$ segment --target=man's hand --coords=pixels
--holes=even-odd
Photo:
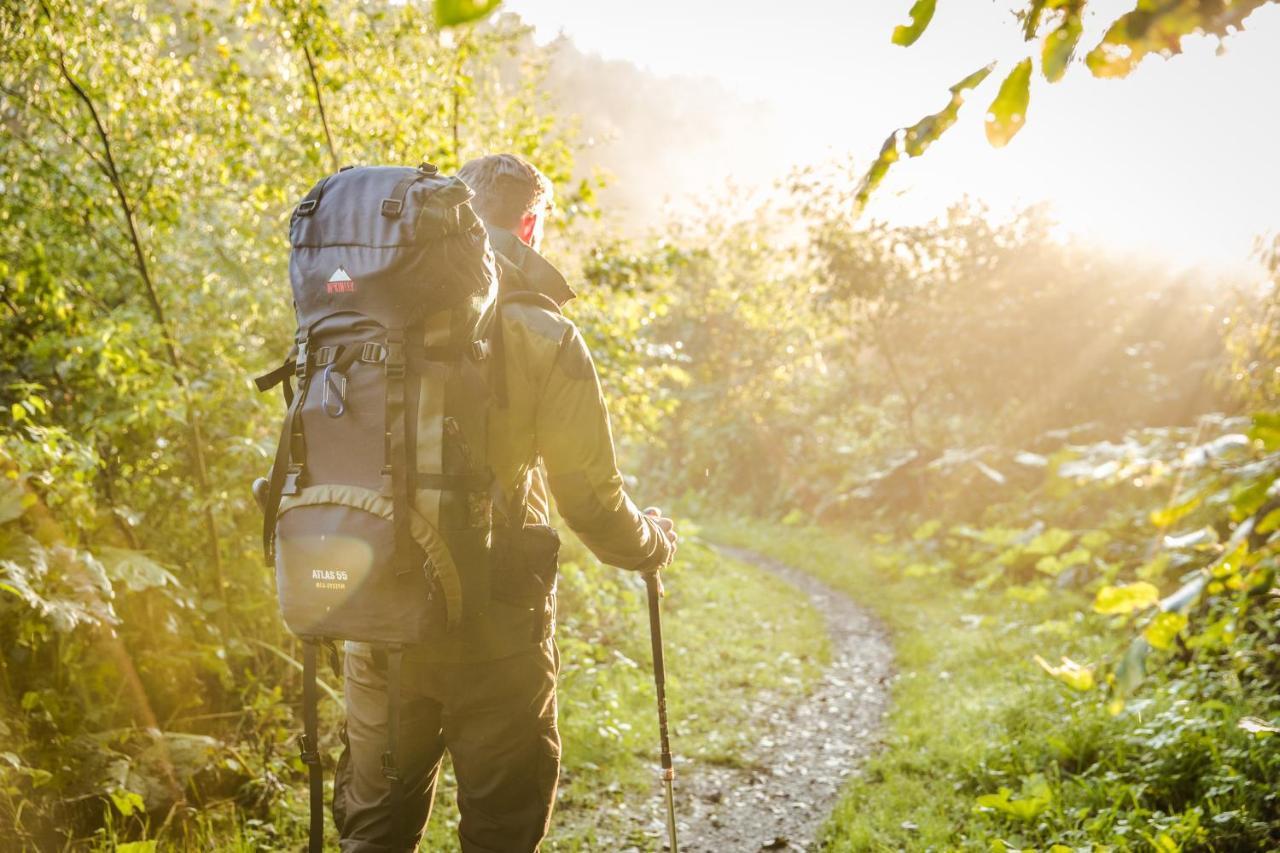
[[[661,509],[654,507],[649,507],[644,510],[644,514],[655,519],[671,547],[673,556],[676,551],[679,538],[675,528],[675,523],[673,519],[663,516]]]

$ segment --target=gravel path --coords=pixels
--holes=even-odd
[[[847,597],[805,573],[745,549],[717,546],[717,550],[729,557],[755,564],[808,594],[814,607],[824,616],[831,639],[832,660],[815,687],[799,704],[783,704],[775,697],[761,696],[752,717],[768,721],[767,732],[746,757],[746,769],[702,765],[688,761],[677,764],[676,792],[680,849],[689,853],[713,853],[816,850],[815,837],[834,806],[845,781],[876,745],[880,722],[888,704],[888,686],[892,677],[892,650],[882,625]],[[665,850],[665,813],[655,807],[649,821],[652,834],[660,833]]]

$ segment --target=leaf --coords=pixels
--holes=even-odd
[[[910,46],[920,37],[928,26],[935,12],[936,6],[936,0],[916,0],[909,11],[910,20],[908,24],[899,25],[894,28],[891,39],[893,44],[901,46]]]
[[[925,522],[916,528],[912,535],[913,540],[920,542],[933,537],[941,527],[942,521],[935,519]]]
[[[129,590],[136,592],[155,587],[179,585],[176,577],[162,566],[140,551],[110,547],[102,547],[97,550],[96,554],[111,580],[124,583]]]
[[[0,525],[20,518],[25,511],[27,503],[25,499],[25,489],[22,481],[8,478],[0,478]]]
[[[980,796],[976,799],[976,809],[999,811],[1025,821],[1034,819],[1050,805],[1053,798],[1048,784],[1042,780],[1036,783],[1021,799],[1013,799],[1011,789],[1002,786],[996,794],[988,794]]]
[[[1161,529],[1170,527],[1197,509],[1212,490],[1203,490],[1192,495],[1179,503],[1173,503],[1161,509],[1152,511],[1149,517],[1152,524]]]
[[[148,840],[144,841],[137,841],[120,844],[114,848],[117,853],[156,853],[158,841],[154,840]]]
[[[1062,657],[1062,663],[1059,667],[1051,665],[1037,654],[1034,658],[1036,662],[1046,673],[1075,690],[1083,692],[1091,690],[1095,685],[1095,680],[1092,668],[1083,666],[1066,657]]]
[[[1067,11],[1061,24],[1047,35],[1044,40],[1041,62],[1042,73],[1048,82],[1055,83],[1061,79],[1073,55],[1083,30],[1079,6],[1083,4],[1077,3]]]
[[[1031,59],[1027,58],[1018,63],[1005,79],[988,109],[985,126],[987,138],[993,147],[1003,147],[1017,134],[1024,124],[1029,100],[1030,77],[1032,65]]]
[[[1161,612],[1155,616],[1143,632],[1143,636],[1150,645],[1157,649],[1166,650],[1171,647],[1175,638],[1188,625],[1188,617],[1182,613],[1174,612]]]
[[[1115,671],[1116,686],[1122,696],[1128,696],[1139,686],[1145,677],[1146,671],[1145,663],[1151,647],[1144,637],[1137,637],[1130,645]]]
[[[955,123],[960,108],[964,101],[964,93],[980,84],[993,70],[995,63],[991,63],[966,76],[950,88],[951,97],[947,105],[939,112],[926,116],[910,127],[897,129],[885,140],[877,157],[861,180],[855,195],[855,203],[858,209],[864,207],[872,194],[879,186],[892,164],[897,162],[904,153],[909,157],[918,157],[936,140]]]
[[[1179,535],[1165,536],[1162,541],[1164,548],[1174,550],[1188,548],[1203,548],[1217,544],[1219,540],[1216,530],[1210,526],[1188,533]]]
[[[1232,2],[1171,2],[1157,3],[1140,0],[1134,9],[1113,22],[1098,45],[1086,57],[1086,63],[1096,78],[1125,77],[1149,54],[1155,52],[1166,57],[1182,53],[1182,37],[1194,33],[1205,33],[1222,37],[1242,27],[1243,21],[1252,11],[1270,0],[1236,0]]]
[[[1280,450],[1280,412],[1265,412],[1252,415],[1252,424],[1248,434],[1251,439],[1262,443],[1265,450],[1269,452]]]
[[[501,0],[436,0],[434,7],[436,23],[441,27],[450,27],[479,20],[485,17],[500,5]]]
[[[1053,555],[1058,553],[1073,539],[1073,534],[1069,531],[1054,527],[1044,531],[1035,537],[1026,547],[1027,553],[1043,555]]]
[[[1237,724],[1238,728],[1247,732],[1265,737],[1274,734],[1280,733],[1280,728],[1260,718],[1250,716],[1241,718]]]
[[[1153,584],[1143,581],[1117,586],[1106,585],[1097,592],[1093,608],[1095,612],[1108,615],[1125,614],[1154,605],[1159,601],[1159,591]]]
[[[123,816],[127,817],[137,813],[145,813],[145,800],[140,794],[124,789],[109,792],[110,799]]]

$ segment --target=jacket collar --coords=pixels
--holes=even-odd
[[[563,275],[546,259],[522,241],[511,231],[493,226],[487,226],[490,242],[494,250],[521,272],[526,288],[551,298],[561,306],[576,296]]]

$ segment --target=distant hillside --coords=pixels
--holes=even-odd
[[[617,217],[628,231],[641,231],[662,220],[662,206],[669,199],[679,207],[688,207],[723,187],[729,174],[770,177],[783,171],[786,165],[773,162],[779,136],[779,125],[767,104],[746,102],[715,81],[704,78],[657,76],[627,61],[609,60],[582,52],[568,37],[560,36],[544,49],[551,56],[545,87],[559,113],[577,117],[581,149],[577,154],[578,177],[588,177],[598,168],[612,176],[601,200],[610,219]]]

